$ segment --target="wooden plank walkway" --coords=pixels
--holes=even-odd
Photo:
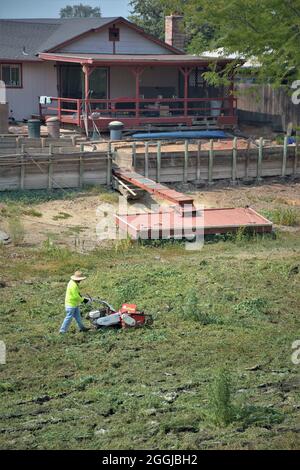
[[[158,197],[179,205],[182,206],[186,205],[193,206],[194,202],[193,198],[184,194],[168,188],[167,186],[163,185],[143,176],[136,172],[130,170],[122,169],[114,169],[113,171],[116,176],[122,180],[126,181]]]

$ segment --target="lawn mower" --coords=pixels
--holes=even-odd
[[[107,302],[103,300],[95,298],[89,298],[89,304],[93,303],[99,305],[98,309],[92,310],[86,315],[86,319],[90,320],[91,323],[95,329],[108,327],[123,328],[134,328],[141,327],[153,324],[153,319],[151,315],[148,315],[137,309],[137,305],[133,304],[124,303],[121,308],[117,311]]]

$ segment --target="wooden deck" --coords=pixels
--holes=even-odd
[[[92,116],[98,115],[94,120],[99,130],[102,131],[108,130],[109,123],[114,120],[119,120],[123,122],[126,129],[132,129],[150,126],[168,125],[173,126],[181,125],[190,127],[198,124],[204,121],[210,121],[215,122],[217,126],[233,126],[237,123],[236,106],[236,100],[232,96],[228,97],[221,97],[213,99],[209,98],[178,98],[168,99],[164,98],[156,99],[117,98],[108,100],[91,100],[51,97],[51,104],[45,105],[40,105],[40,115],[42,119],[52,116],[57,116],[62,123],[75,125],[83,129],[87,127],[93,129]],[[220,103],[217,107],[215,103]]]

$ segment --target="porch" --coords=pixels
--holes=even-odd
[[[98,113],[95,123],[100,130],[107,130],[109,123],[113,120],[121,120],[127,129],[155,126],[169,126],[184,125],[189,127],[198,125],[204,121],[209,121],[219,126],[232,126],[236,124],[236,100],[233,94],[233,86],[216,88],[208,85],[201,76],[208,68],[209,60],[192,56],[176,55],[141,56],[95,54],[91,55],[85,54],[45,54],[40,55],[43,60],[55,61],[59,72],[58,90],[61,96],[51,98],[51,103],[40,105],[40,116],[57,115],[62,123],[77,125],[82,128],[91,128],[93,124],[91,118],[92,113]],[[218,66],[223,67],[227,61],[218,61]]]

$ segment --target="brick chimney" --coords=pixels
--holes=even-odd
[[[170,45],[181,50],[184,50],[185,44],[185,34],[183,24],[183,16],[174,14],[165,17],[165,42]]]

